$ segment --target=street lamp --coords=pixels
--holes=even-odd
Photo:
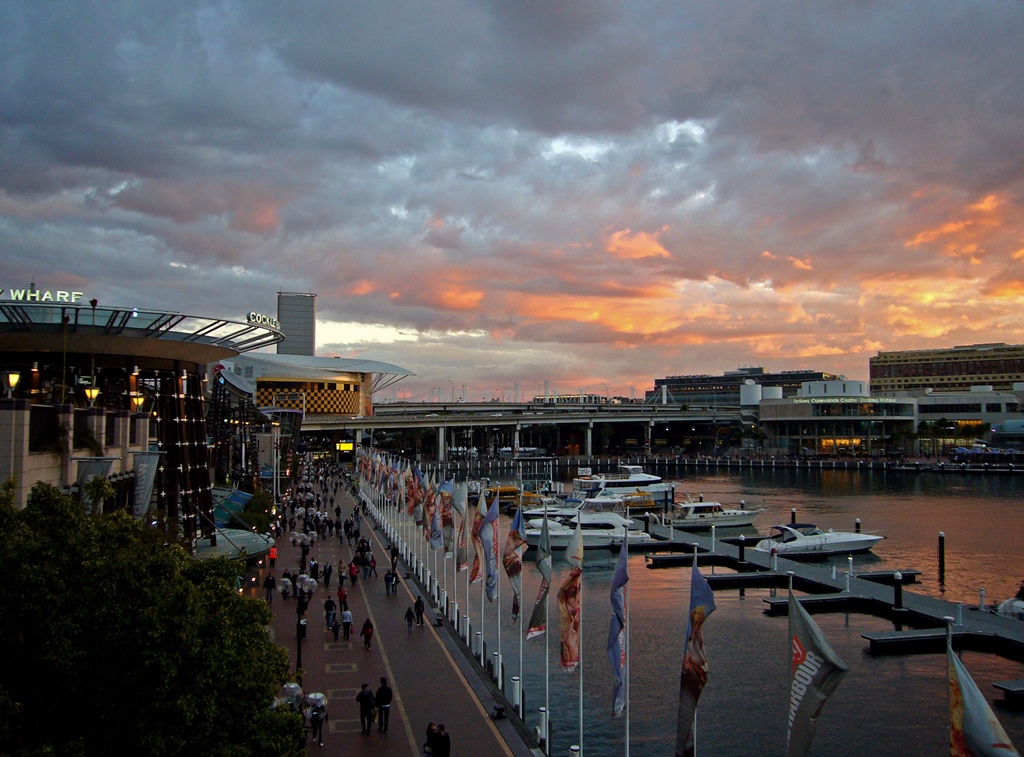
[[[94,403],[99,393],[99,388],[94,385],[88,387],[84,390],[87,398],[89,402],[90,407],[94,407]]]
[[[20,381],[20,372],[12,370],[4,373],[4,377],[7,393],[7,397],[10,398],[13,396],[13,392]]]
[[[451,384],[451,402],[454,403],[455,401],[454,388],[454,384],[453,380],[449,379],[447,382]]]

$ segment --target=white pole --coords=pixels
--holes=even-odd
[[[579,599],[579,610],[578,657],[577,666],[579,670],[579,712],[578,717],[579,721],[579,725],[578,729],[579,735],[578,741],[580,749],[580,754],[583,754],[584,736],[583,683],[584,676],[583,665],[583,590],[582,575],[580,576]],[[580,566],[582,569],[582,561]],[[623,547],[625,550],[625,543]]]
[[[630,630],[629,621],[629,584],[628,580],[624,588],[625,632],[624,638],[625,652],[625,668],[624,672],[625,700],[625,749],[624,753],[625,757],[629,757],[630,749],[630,706],[629,649],[629,634]],[[624,538],[628,535],[627,526],[624,525]]]
[[[494,676],[500,691],[504,691],[504,682],[502,674],[503,659],[502,652],[501,629],[502,606],[501,605],[501,581],[499,574],[497,582],[497,598],[496,617],[497,639],[497,669]],[[495,521],[494,528],[494,537],[496,541],[495,546],[500,545],[500,530],[498,526],[498,521]]]

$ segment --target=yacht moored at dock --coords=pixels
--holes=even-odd
[[[774,552],[785,558],[809,558],[851,554],[869,551],[874,545],[883,540],[884,536],[853,532],[825,531],[813,524],[803,523],[793,523],[773,526],[768,537],[760,541],[752,548],[757,551],[768,553]]]

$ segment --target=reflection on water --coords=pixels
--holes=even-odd
[[[762,534],[774,523],[787,522],[795,506],[799,520],[848,531],[860,517],[864,530],[886,535],[871,555],[857,555],[854,569],[915,569],[922,571],[921,583],[907,590],[976,605],[983,586],[991,603],[1013,595],[1024,578],[1024,517],[1024,477],[774,470],[696,476],[680,479],[681,490],[726,504],[765,508],[754,524]],[[851,670],[824,709],[814,741],[814,755],[933,755],[948,752],[948,705],[943,655],[871,657],[861,633],[892,629],[892,623],[865,615],[825,614],[814,618]],[[747,590],[744,598],[734,591],[716,593],[717,609],[704,626],[711,673],[698,710],[698,753],[704,755],[778,754],[784,752],[788,694],[787,620],[765,616],[763,609],[769,590]],[[637,756],[673,753],[678,686],[689,597],[689,567],[647,570],[641,554],[630,557],[630,749]],[[622,754],[626,720],[611,718],[611,674],[605,652],[610,614],[609,590],[616,557],[607,552],[587,551],[583,584],[583,699],[586,752],[593,755]],[[568,569],[557,552],[550,602],[550,688],[554,753],[564,753],[578,740],[579,674],[563,675],[559,670],[556,592]],[[962,658],[990,703],[1000,698],[990,682],[1024,676],[1024,664],[969,651]],[[523,677],[529,714],[545,703],[544,637],[524,642]],[[511,598],[508,580],[502,575],[502,649],[508,678],[519,673],[519,629],[508,616]],[[1019,750],[1024,744],[1024,713],[995,706],[995,711]],[[524,613],[530,613],[540,580],[529,553],[524,574]],[[940,585],[937,573],[938,532],[946,534],[946,581]],[[486,605],[485,635],[493,652],[498,605]],[[470,613],[479,631],[479,584],[471,587]],[[466,606],[463,573],[458,588],[460,604]],[[833,558],[840,573],[846,569],[846,557]],[[502,517],[500,540],[504,541],[509,522]]]

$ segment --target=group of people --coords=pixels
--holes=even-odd
[[[367,683],[363,683],[360,691],[355,698],[359,705],[361,732],[366,735],[371,734],[374,721],[378,723],[378,732],[383,733],[387,732],[389,727],[390,711],[393,699],[393,692],[385,677],[381,677],[379,686],[376,692],[372,691]]]

